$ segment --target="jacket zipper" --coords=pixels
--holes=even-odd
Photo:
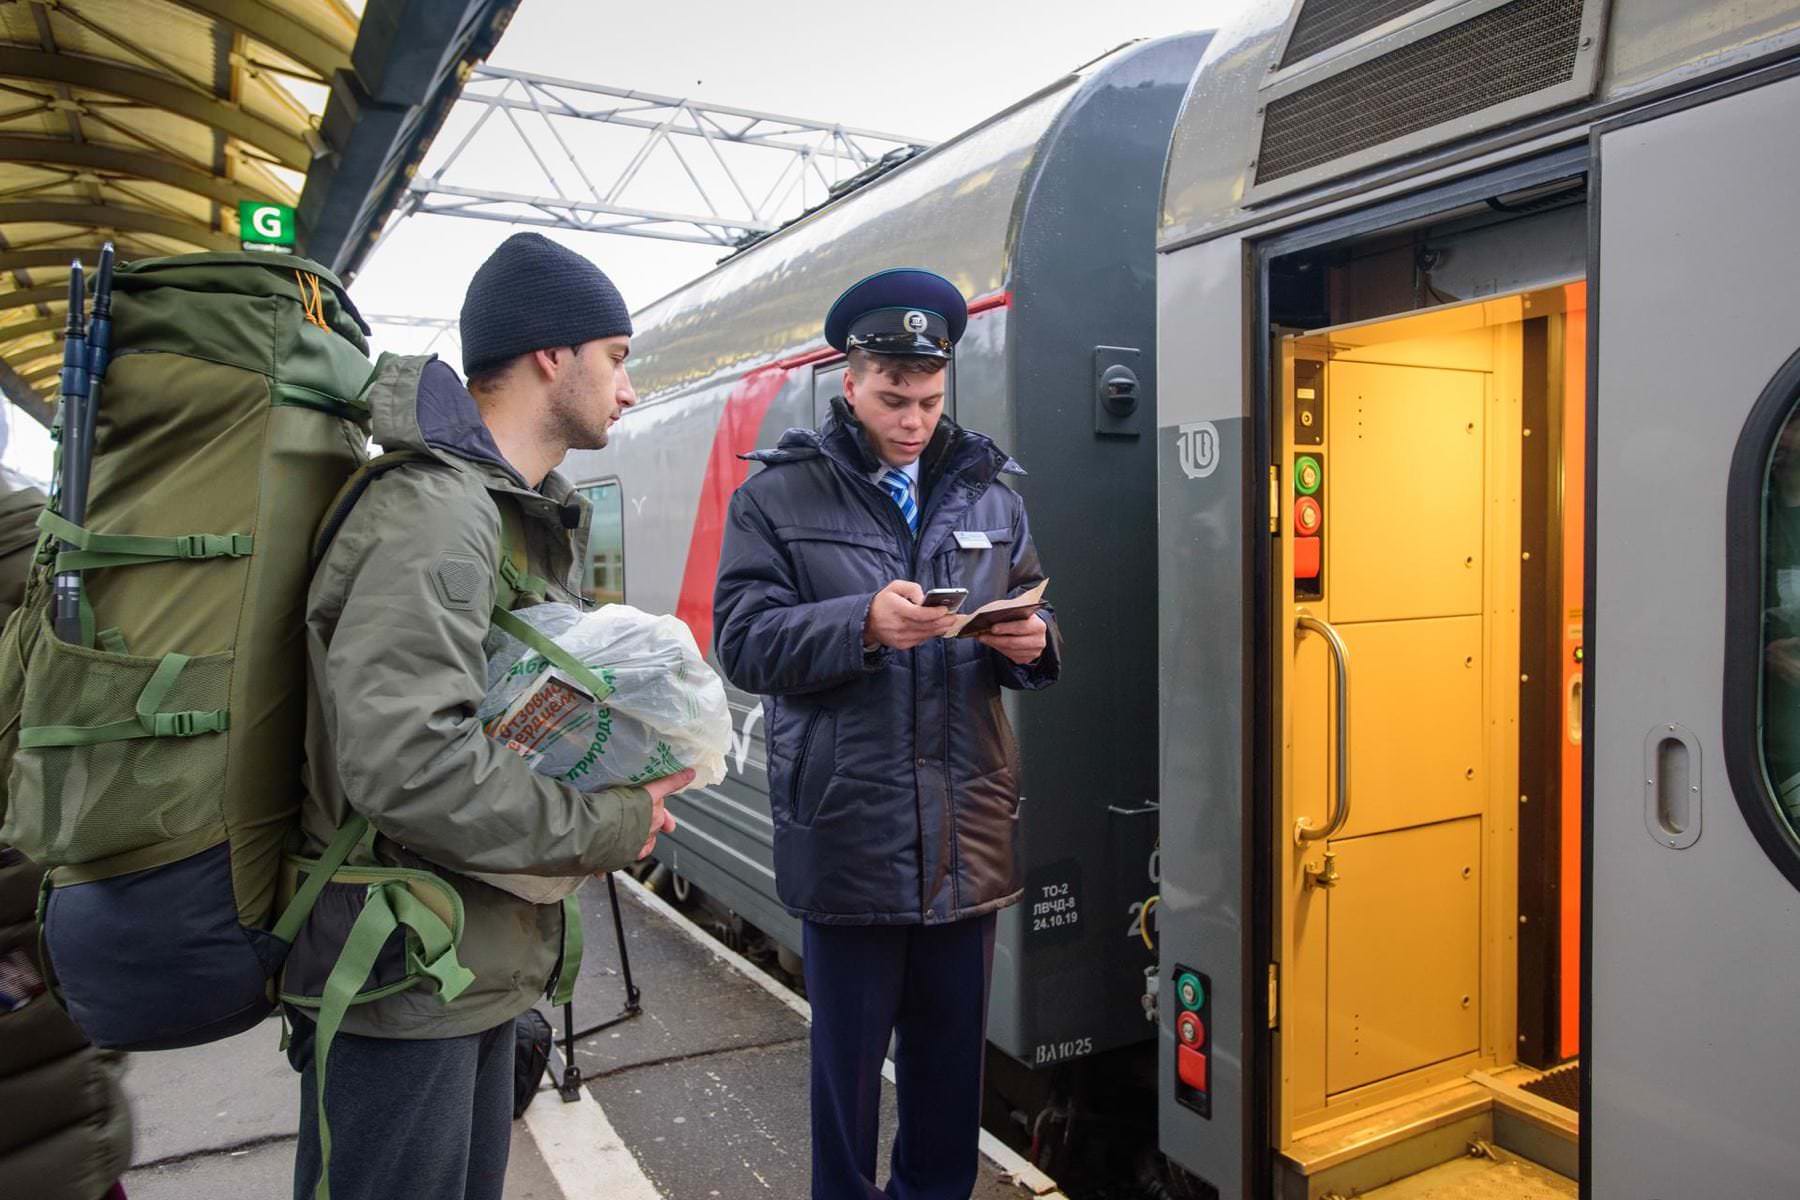
[[[804,781],[804,768],[808,760],[818,725],[824,714],[823,709],[815,709],[809,718],[804,730],[800,752],[796,760],[794,786],[790,808],[790,818],[798,822],[800,791]]]
[[[889,525],[898,529],[905,551],[902,558],[909,565],[909,574],[916,580],[920,567],[919,553],[923,534],[928,526],[928,517],[934,514],[938,504],[920,508],[919,535],[914,535],[890,496],[866,477],[854,475],[868,491],[879,497],[878,508],[890,514]],[[944,798],[943,816],[953,859],[959,852],[955,823],[954,804],[948,772],[948,744],[944,748],[942,779]],[[810,743],[812,728],[810,722],[801,758],[796,766],[796,798],[793,806],[794,820],[798,819],[798,789],[801,772]],[[948,871],[953,910],[960,909],[960,891],[953,868]],[[921,915],[927,914],[930,908],[929,897],[923,890],[927,885],[921,870]],[[912,672],[913,704],[916,713],[918,674],[916,667]],[[948,695],[948,660],[945,656],[944,695]],[[941,488],[932,501],[940,501],[945,494]],[[850,474],[855,474],[832,459],[834,465]],[[978,491],[971,499],[971,505],[981,497]],[[917,747],[917,731],[915,727],[915,751]]]

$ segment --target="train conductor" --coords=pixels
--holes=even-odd
[[[740,688],[764,696],[778,896],[804,923],[804,974],[812,1009],[811,1119],[813,1200],[967,1200],[976,1177],[987,1001],[997,911],[1020,899],[1018,755],[999,689],[1043,689],[1059,676],[1060,643],[1050,610],[997,624],[979,637],[946,638],[954,609],[927,604],[927,589],[967,589],[961,612],[1027,591],[1043,579],[1021,498],[1003,479],[1023,471],[987,436],[956,426],[944,413],[949,362],[968,321],[966,301],[951,282],[926,270],[894,269],[868,277],[841,294],[825,319],[825,340],[848,357],[841,398],[820,430],[789,429],[776,448],[748,456],[764,465],[732,497],[714,596],[718,655],[727,675]],[[881,1068],[894,1034],[899,1126],[885,1191],[875,1184]]]

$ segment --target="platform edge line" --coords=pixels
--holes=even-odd
[[[682,913],[628,874],[619,871],[615,877],[622,886],[655,912],[671,922],[714,955],[727,963],[811,1024],[810,1004],[786,989],[738,953],[722,945]],[[1042,1200],[1066,1200],[1056,1182],[985,1128],[980,1131],[979,1146],[981,1153],[1022,1188]],[[891,1083],[895,1082],[895,1068],[890,1058],[883,1062],[882,1075]]]
[[[552,1089],[539,1093],[527,1109],[523,1120],[564,1200],[663,1200],[662,1194],[645,1174],[639,1162],[612,1125],[599,1101],[583,1089],[581,1100],[564,1104]]]

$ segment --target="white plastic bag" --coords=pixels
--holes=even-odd
[[[497,628],[488,635],[487,693],[477,714],[487,731],[526,757],[534,769],[587,791],[646,782],[693,767],[697,785],[714,786],[724,780],[733,725],[723,683],[703,658],[687,625],[673,616],[658,616],[618,604],[585,614],[568,605],[546,604],[518,610],[515,614],[596,673],[613,691],[597,702],[579,682],[554,667],[543,656]],[[539,904],[552,903],[573,892],[585,878],[565,879],[479,873],[472,876]]]

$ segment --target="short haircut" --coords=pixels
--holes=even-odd
[[[469,376],[464,384],[473,395],[490,392],[508,376],[519,361],[518,356],[485,367]]]
[[[523,361],[531,357],[537,351],[531,351],[485,366],[467,377],[465,385],[471,393],[484,393],[493,391]],[[571,346],[547,346],[542,349],[570,349],[572,353],[579,354],[580,348],[589,342],[585,341]]]
[[[934,375],[945,370],[949,360],[929,355],[877,354],[858,348],[852,348],[847,355],[848,370],[860,380],[864,378],[871,370],[895,383],[901,382],[904,377]]]

